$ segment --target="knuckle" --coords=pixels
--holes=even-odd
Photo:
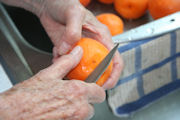
[[[75,40],[75,41],[79,39],[80,37],[81,36],[79,31],[75,29],[71,29],[67,30],[66,34],[67,33],[69,38]]]
[[[82,85],[82,81],[76,80],[72,80],[70,84],[71,84],[71,88],[72,88],[75,95],[80,96],[84,96],[85,95],[87,91],[83,84]]]
[[[86,11],[86,10],[81,4],[77,4],[75,5],[71,5],[67,8],[69,8],[66,12],[67,15],[71,14],[75,12],[78,12],[80,14],[85,15]]]

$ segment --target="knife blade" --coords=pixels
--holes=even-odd
[[[98,65],[92,73],[91,71],[91,73],[85,80],[85,82],[90,83],[96,82],[104,72],[107,68],[111,61],[117,49],[119,44],[116,44],[116,45],[106,56]]]

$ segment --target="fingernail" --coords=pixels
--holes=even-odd
[[[76,55],[80,53],[78,52],[80,52],[82,48],[80,46],[76,46],[71,52],[71,54]]]

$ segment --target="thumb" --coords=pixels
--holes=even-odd
[[[66,76],[67,73],[75,67],[76,67],[78,63],[79,63],[81,59],[83,54],[83,50],[80,46],[76,46],[69,54],[65,55],[62,56],[55,61],[51,66],[47,68],[42,71],[41,70],[41,74],[45,75],[45,79],[61,79],[65,76]]]

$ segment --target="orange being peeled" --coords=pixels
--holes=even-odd
[[[75,45],[80,46],[81,46],[83,50],[83,54],[82,58],[80,62],[74,69],[69,72],[67,76],[69,79],[73,79],[82,80],[84,81],[97,66],[105,57],[109,52],[109,51],[104,45],[97,41],[93,39],[89,38],[83,38]],[[113,64],[112,61],[106,70],[96,83],[101,86],[104,84],[109,77],[112,71],[112,68]]]

